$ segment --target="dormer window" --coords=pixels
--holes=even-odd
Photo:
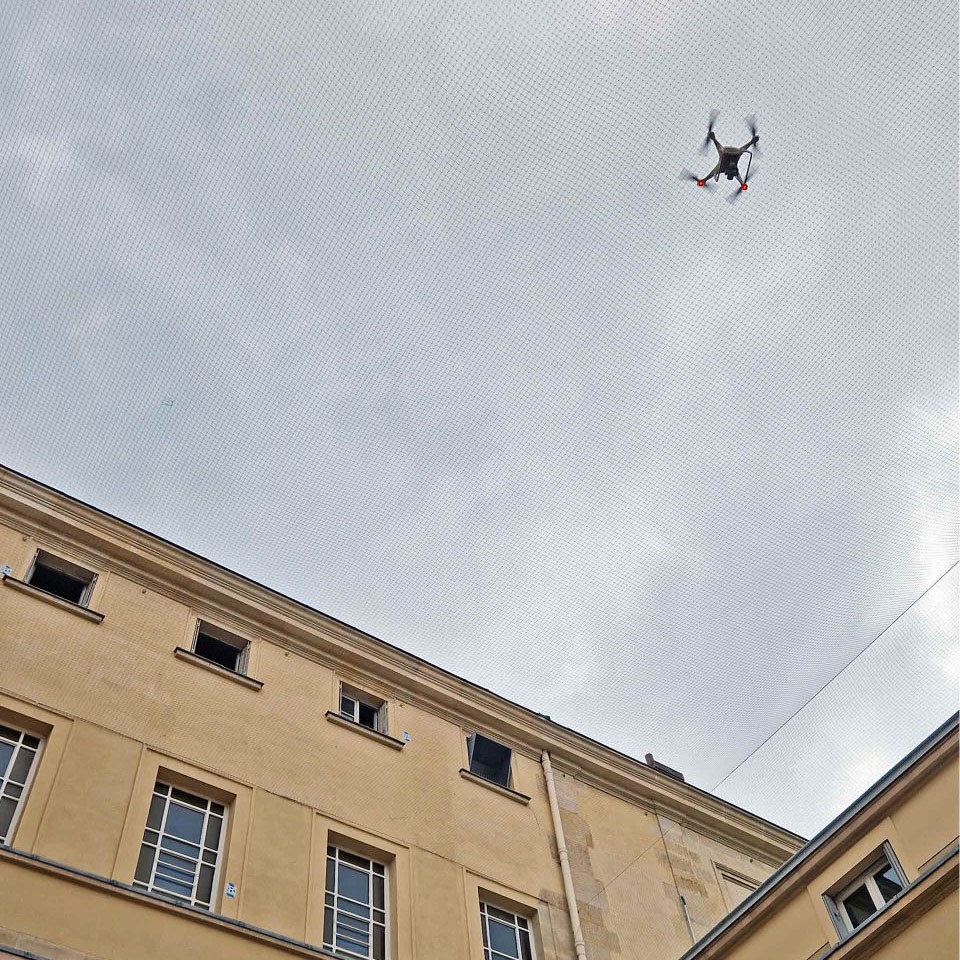
[[[95,573],[43,550],[39,550],[30,571],[25,580],[26,583],[40,590],[76,605],[87,607],[96,578]]]

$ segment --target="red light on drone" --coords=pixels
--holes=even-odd
[[[706,184],[704,180],[697,180],[697,185],[698,187],[702,187]]]
[[[748,188],[746,183],[743,183],[741,186],[741,191],[746,191]]]

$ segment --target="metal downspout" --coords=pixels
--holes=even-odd
[[[556,793],[551,762],[549,753],[544,749],[541,757],[554,832],[558,853],[577,960],[587,960],[587,957],[570,866]]]

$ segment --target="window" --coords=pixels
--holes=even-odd
[[[835,924],[841,936],[847,936],[862,925],[905,888],[906,881],[888,845],[884,845],[884,850],[863,869],[858,870],[854,879],[845,881],[827,898]]]
[[[383,733],[386,733],[386,709],[384,701],[341,685],[339,711],[339,716],[347,720],[369,729]]]
[[[192,652],[203,659],[237,673],[245,673],[249,641],[220,628],[201,620],[197,626]]]
[[[77,565],[48,553],[43,550],[39,550],[25,582],[45,592],[80,606],[87,606],[96,578],[96,574]]]
[[[528,922],[525,918],[503,910],[481,901],[480,906],[484,953],[484,960],[533,960],[533,953]]]
[[[213,901],[224,831],[225,810],[222,804],[186,792],[158,781],[153,793],[133,886],[170,895],[205,909],[210,909]]]
[[[365,958],[369,960],[386,960],[386,881],[384,865],[333,846],[328,846],[327,855],[323,947],[339,956]]]
[[[0,726],[0,843],[8,844],[12,838],[16,824],[40,748],[40,739],[30,734],[4,726]]]
[[[484,779],[505,787],[510,787],[511,749],[476,733],[470,736],[467,741],[468,746],[469,772]]]

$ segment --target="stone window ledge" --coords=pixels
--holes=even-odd
[[[461,768],[459,772],[462,778],[478,784],[503,795],[517,802],[527,805],[531,799],[530,797],[510,788],[503,786],[492,781],[474,774],[467,769]]]
[[[355,732],[368,738],[382,743],[391,748],[399,751],[405,746],[405,742],[380,731],[376,731],[346,719],[333,711],[327,711],[325,715],[327,720],[337,725]]]
[[[90,609],[68,600],[64,599],[5,573],[2,580],[6,585],[19,591],[30,595],[83,618],[91,622],[100,623],[104,618],[105,614]]]
[[[184,648],[176,647],[174,651],[176,657],[254,690],[259,691],[263,685],[263,681],[241,674],[201,657],[195,653]]]

